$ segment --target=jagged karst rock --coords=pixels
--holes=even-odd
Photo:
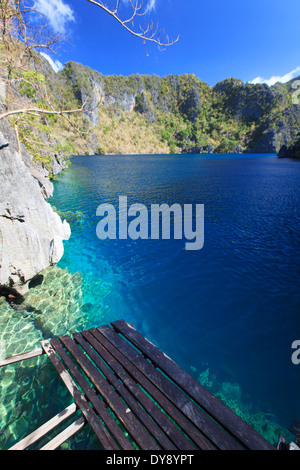
[[[10,146],[0,149],[0,285],[14,289],[23,295],[28,289],[28,282],[42,270],[58,262],[63,253],[63,240],[67,240],[70,236],[70,228],[68,224],[62,221],[45,199],[53,193],[53,185],[47,178],[47,172],[33,162],[27,152],[22,147],[22,157],[20,157],[14,132],[7,125],[2,123],[0,134],[0,145],[8,141]]]
[[[199,115],[202,105],[202,104],[199,92],[196,88],[191,88],[184,93],[184,98],[180,106],[180,110],[191,122],[195,122],[197,118]]]
[[[109,138],[103,145],[98,136],[97,129],[101,128],[101,120],[104,115],[104,122],[108,118],[103,127],[108,129],[113,120],[122,118],[125,113],[136,112],[143,116],[149,127],[147,127],[149,138],[155,135],[163,144],[167,142],[170,151],[181,153],[197,151],[206,151],[210,147],[216,152],[238,152],[277,153],[282,145],[290,145],[294,140],[299,130],[299,105],[291,105],[292,82],[285,84],[278,83],[270,87],[265,84],[250,84],[234,78],[226,79],[211,87],[192,74],[161,76],[156,75],[106,76],[81,64],[69,62],[57,76],[64,81],[70,97],[76,98],[82,104],[87,102],[85,115],[90,125],[91,132],[87,144],[87,153],[122,153],[122,148],[110,150]],[[166,123],[165,129],[160,123]],[[109,130],[104,131],[109,136]],[[101,108],[101,119],[99,112]]]
[[[66,159],[63,156],[55,154],[54,153],[53,160],[53,165],[51,169],[51,172],[53,176],[55,176],[60,173],[65,169],[68,167]]]
[[[295,158],[299,159],[300,157],[300,138],[296,143],[290,146],[283,145],[280,149],[278,153],[278,157],[283,158]]]
[[[223,99],[224,110],[232,115],[236,119],[241,119],[246,121],[259,119],[271,110],[277,99],[278,92],[265,84],[259,84],[255,85],[244,83],[240,80],[234,79],[227,79],[216,84],[214,88],[215,91],[223,95]]]
[[[278,149],[278,143],[276,130],[273,128],[269,128],[267,125],[262,128],[260,133],[257,138],[257,139],[249,149],[248,152],[253,153],[277,153]]]
[[[139,113],[145,115],[148,121],[148,122],[153,123],[155,119],[154,112],[153,108],[146,95],[145,92],[142,92],[136,96],[135,99],[135,103],[134,110]]]

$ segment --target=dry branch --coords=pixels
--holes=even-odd
[[[109,7],[107,4],[100,0],[86,0],[89,2],[97,6],[111,16],[132,35],[144,41],[144,43],[149,42],[155,43],[163,48],[163,49],[176,43],[180,39],[179,35],[175,40],[170,40],[168,36],[166,36],[164,31],[159,30],[159,25],[154,26],[153,22],[148,23],[143,28],[140,23],[135,27],[134,20],[135,17],[141,17],[146,15],[148,11],[147,8],[143,8],[143,2],[140,0],[128,0],[132,10],[130,16],[124,19],[119,16],[120,4],[120,0],[117,0],[115,8]],[[131,27],[127,25],[131,23]],[[136,31],[138,27],[140,31]]]
[[[84,110],[85,102],[80,108],[76,109],[69,110],[65,110],[63,109],[59,111],[51,110],[44,109],[36,107],[29,107],[17,109],[5,112],[1,114],[0,115],[0,119],[6,118],[6,117],[18,114],[33,114],[38,115],[42,114],[61,115],[74,113],[81,112]]]

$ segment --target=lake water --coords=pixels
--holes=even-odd
[[[54,195],[49,202],[71,223],[72,236],[65,244],[65,253],[58,266],[74,276],[76,286],[67,279],[62,289],[50,283],[48,289],[56,304],[50,308],[45,292],[33,289],[28,301],[31,306],[27,315],[8,312],[8,326],[16,317],[16,327],[9,326],[8,338],[15,329],[16,341],[32,332],[32,344],[50,336],[102,325],[118,319],[125,319],[178,363],[213,393],[224,401],[275,445],[281,432],[290,440],[295,438],[287,431],[294,420],[300,421],[300,366],[292,363],[292,343],[300,337],[300,163],[270,155],[130,155],[124,156],[79,156],[72,158],[72,166],[56,178]],[[196,251],[184,250],[186,240],[98,240],[95,230],[99,221],[95,211],[100,204],[109,203],[118,208],[119,196],[128,196],[128,206],[134,203],[144,204],[150,211],[150,204],[205,204],[205,241],[203,249]],[[63,409],[53,372],[44,365],[41,371],[34,366],[31,370],[14,368],[2,380],[4,394],[12,393],[13,400],[3,415],[6,425],[2,448],[15,442],[7,439],[12,426],[16,435],[24,435]],[[28,411],[15,414],[24,401]],[[23,393],[25,380],[27,393],[33,393],[30,399]],[[56,271],[49,274],[51,283],[57,275]],[[33,369],[36,375],[28,384]],[[17,376],[18,392],[14,389]],[[32,396],[36,404],[33,411]]]
[[[137,329],[249,421],[254,423],[266,434],[273,432],[271,423],[277,423],[288,428],[294,419],[300,420],[300,367],[291,363],[292,343],[300,337],[300,164],[296,161],[277,158],[271,155],[146,155],[142,156],[80,156],[72,158],[72,166],[56,180],[54,197],[51,202],[61,211],[81,212],[72,225],[72,237],[65,245],[65,254],[59,265],[69,271],[82,273],[86,283],[85,302],[91,312],[91,325],[121,318],[133,323]],[[96,215],[98,204],[111,203],[117,208],[119,195],[128,196],[128,204],[141,203],[150,208],[150,204],[205,204],[205,244],[201,251],[184,250],[185,240],[99,240],[96,235],[96,226],[100,219]]]

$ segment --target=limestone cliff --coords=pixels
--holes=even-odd
[[[63,80],[63,85],[64,101],[78,100],[80,106],[86,102],[86,118],[89,123],[90,132],[84,145],[85,149],[83,153],[117,153],[114,142],[119,141],[119,153],[144,153],[147,142],[156,138],[169,147],[169,151],[178,153],[203,152],[220,153],[234,152],[277,153],[282,145],[291,145],[300,129],[300,108],[292,100],[294,90],[292,81],[285,84],[277,84],[271,87],[264,84],[249,84],[233,78],[224,80],[211,87],[195,76],[189,74],[177,76],[172,75],[163,77],[145,75],[119,76],[106,76],[80,64],[69,62],[50,84],[55,89],[57,80]],[[141,130],[147,130],[142,142],[137,142],[137,148],[126,146],[126,130],[132,141],[130,131],[136,117],[135,137],[141,134]],[[126,122],[122,128],[122,121]]]
[[[63,255],[63,240],[67,240],[70,236],[70,228],[66,221],[62,222],[60,218],[52,209],[50,205],[46,200],[53,193],[53,186],[48,177],[48,172],[38,164],[34,162],[22,146],[21,157],[18,151],[18,146],[13,130],[2,120],[0,127],[0,175],[0,290],[14,290],[22,294],[27,293],[29,281],[46,268],[57,263]],[[59,171],[59,165],[57,161],[56,171]]]
[[[298,135],[298,137],[293,144],[289,146],[283,145],[280,149],[278,153],[278,157],[285,158],[293,158],[300,159],[300,138]]]

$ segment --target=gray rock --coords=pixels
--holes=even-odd
[[[202,107],[202,104],[199,92],[196,88],[190,88],[185,94],[183,102],[180,107],[181,113],[187,116],[188,118],[191,122],[195,122],[198,117]]]
[[[52,194],[53,186],[47,179],[46,172],[33,162],[27,152],[22,148],[22,159],[17,150],[17,145],[14,132],[6,128],[6,132],[0,132],[0,145],[8,142],[10,146],[0,149],[0,285],[12,288],[22,294],[27,293],[29,281],[40,272],[46,268],[58,262],[63,253],[63,240],[67,240],[70,236],[70,228],[67,222],[63,222],[45,199]]]
[[[234,79],[227,79],[216,84],[214,88],[217,93],[222,93],[225,99],[224,102],[224,110],[238,120],[249,121],[257,120],[270,113],[278,98],[278,92],[264,84],[253,85],[253,84],[244,83],[240,80]]]
[[[285,158],[283,157],[290,158],[295,158],[299,159],[300,157],[300,139],[292,145],[287,147],[286,145],[283,145],[280,149],[278,153],[278,157]]]
[[[265,126],[265,128],[263,129],[261,134],[254,146],[251,147],[248,151],[248,152],[253,153],[277,153],[278,149],[278,143],[276,130]]]
[[[241,154],[243,153],[243,149],[241,145],[237,145],[234,151],[234,153]]]
[[[148,122],[152,123],[155,121],[155,117],[153,108],[151,104],[148,100],[144,91],[143,91],[135,97],[135,102],[134,109],[135,111],[141,113],[139,114],[144,114]]]
[[[65,159],[61,156],[56,154],[54,154],[53,159],[53,165],[51,169],[51,174],[54,176],[58,175],[60,173],[67,167]]]

